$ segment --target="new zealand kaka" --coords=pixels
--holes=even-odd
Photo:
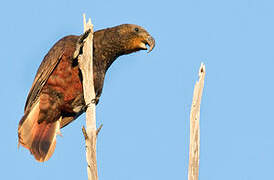
[[[38,70],[27,98],[23,116],[19,123],[18,132],[18,140],[21,145],[30,150],[31,154],[33,154],[36,160],[42,162],[47,161],[52,155],[54,151],[56,143],[56,135],[61,131],[59,130],[74,120],[85,111],[86,107],[83,95],[83,89],[81,72],[78,65],[78,55],[81,54],[81,49],[84,43],[83,39],[87,38],[87,32],[80,36],[73,35],[67,36],[58,41],[50,50],[44,58]],[[131,24],[124,24],[117,26],[101,30],[94,32],[93,46],[93,71],[94,85],[96,96],[96,102],[98,102],[102,92],[106,72],[110,66],[119,56],[142,50],[147,50],[146,45],[150,46],[149,52],[155,47],[155,41],[145,29],[139,26]]]

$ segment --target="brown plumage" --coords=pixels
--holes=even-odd
[[[60,129],[74,120],[85,111],[86,106],[84,101],[83,94],[82,80],[81,73],[78,66],[78,56],[83,45],[83,39],[89,34],[86,33],[81,36],[67,36],[58,41],[50,50],[42,62],[38,70],[26,101],[24,115],[19,123],[18,132],[19,143],[26,148],[34,155],[35,159],[41,162],[48,160],[54,152],[56,141],[56,134],[60,133]],[[130,24],[125,24],[97,31],[94,34],[93,72],[96,97],[97,104],[102,92],[105,74],[110,66],[119,56],[146,49],[146,45],[150,46],[149,52],[155,47],[155,41],[146,30],[139,26]]]

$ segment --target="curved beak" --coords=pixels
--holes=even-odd
[[[149,54],[153,49],[155,46],[155,41],[153,37],[149,35],[147,38],[145,43],[147,43],[145,44],[150,46],[150,47],[148,51]]]

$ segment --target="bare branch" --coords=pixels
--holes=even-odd
[[[200,127],[199,123],[200,119],[200,107],[203,89],[204,85],[205,73],[205,66],[202,62],[200,69],[199,70],[199,78],[198,82],[196,82],[194,89],[192,105],[190,115],[190,135],[189,156],[189,163],[188,176],[188,180],[198,180],[199,172],[199,165],[200,145]]]
[[[86,147],[87,170],[88,176],[88,180],[98,180],[97,164],[96,159],[96,124],[95,105],[92,101],[95,97],[93,78],[93,59],[92,61],[93,55],[93,26],[90,19],[87,24],[86,21],[85,14],[83,15],[84,27],[84,32],[91,31],[86,39],[86,41],[83,47],[83,54],[79,56],[79,64],[83,77],[83,87],[85,103],[88,104],[86,112],[86,130],[83,126],[82,130],[85,137]]]

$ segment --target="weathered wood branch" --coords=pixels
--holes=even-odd
[[[86,22],[85,14],[83,14],[84,28],[84,33],[90,29],[91,31],[88,36],[85,40],[85,43],[83,47],[83,54],[79,58],[79,65],[82,73],[83,79],[83,87],[85,103],[88,105],[86,112],[86,130],[83,126],[82,130],[85,137],[86,149],[87,168],[88,180],[98,180],[97,164],[96,157],[96,124],[95,105],[92,101],[95,97],[93,77],[93,59],[92,61],[93,55],[93,26],[90,19]]]
[[[200,69],[199,70],[199,78],[198,82],[196,82],[194,89],[192,105],[190,115],[190,135],[189,156],[189,161],[188,176],[188,180],[198,180],[199,172],[199,166],[200,146],[200,127],[199,123],[200,119],[200,107],[203,89],[204,85],[205,73],[205,66],[202,62]]]

